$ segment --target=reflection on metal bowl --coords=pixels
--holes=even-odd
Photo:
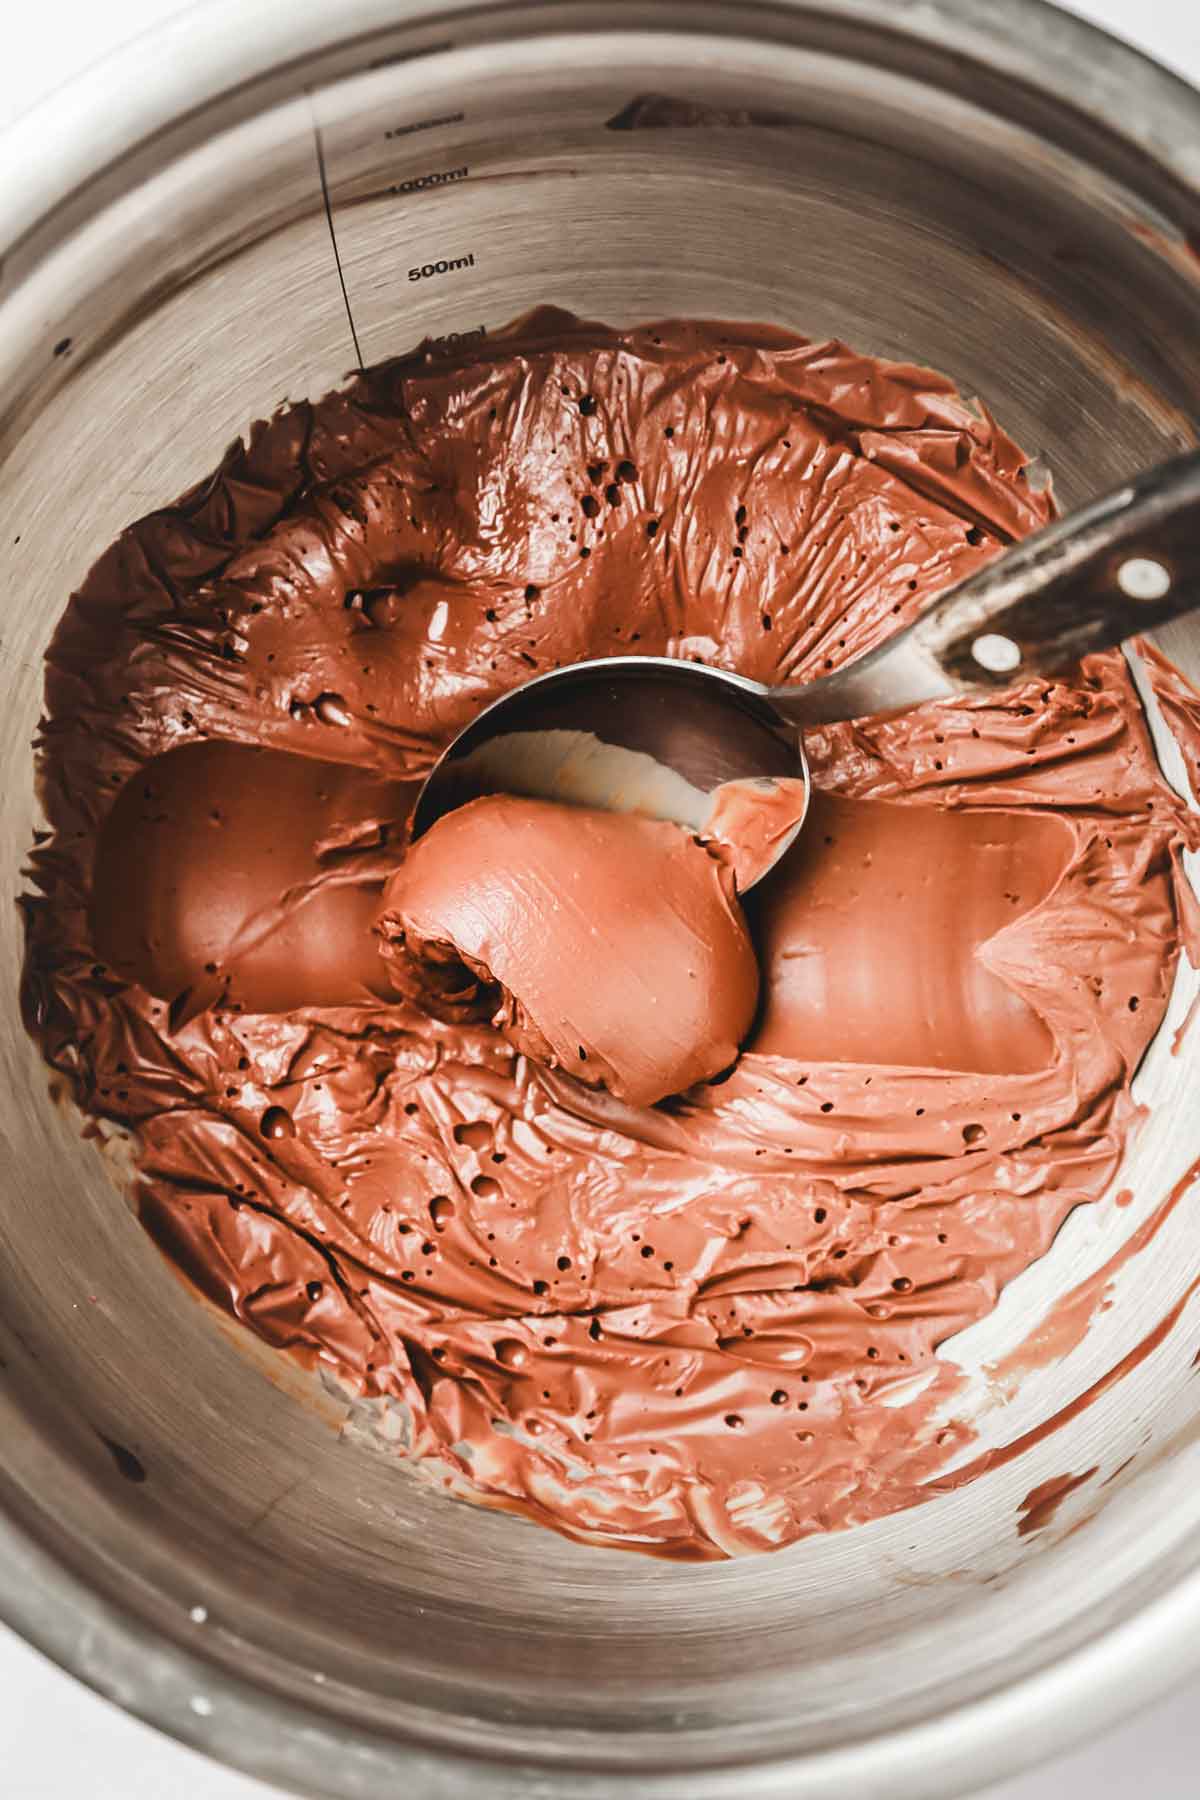
[[[81,88],[33,116],[1,216],[0,385],[5,498],[2,846],[12,894],[36,819],[29,745],[40,707],[41,654],[68,593],[119,528],[201,476],[248,420],[432,335],[451,348],[544,301],[617,322],[674,314],[768,319],[944,369],[1044,458],[1069,506],[1193,440],[1200,330],[1200,98],[1137,56],[1033,0],[896,8],[885,0],[817,0],[816,4],[411,5],[275,6],[243,1],[174,23],[151,75],[137,46],[102,135]],[[266,1352],[185,1292],[129,1213],[101,1158],[54,1096],[18,1016],[19,926],[11,907],[4,919],[0,1229],[0,1613],[75,1672],[144,1717],[236,1764],[309,1793],[605,1796],[627,1781],[642,1795],[948,1795],[995,1777],[1108,1719],[1200,1658],[1200,1508],[1193,1468],[1200,1404],[1188,1294],[1199,1269],[1184,1175],[1195,1155],[1196,1032],[1170,1043],[1190,1003],[1186,972],[1136,1089],[1148,1106],[1114,1199],[1073,1215],[1049,1253],[953,1351],[972,1370],[1005,1363],[1053,1301],[1104,1265],[1175,1190],[1179,1201],[1114,1277],[1109,1305],[1002,1399],[980,1374],[982,1445],[1028,1441],[1021,1455],[912,1512],[770,1556],[686,1569],[584,1547],[456,1502],[396,1464],[383,1419]],[[1161,640],[1185,670],[1200,670],[1200,636],[1180,625]],[[1073,1493],[1051,1485],[1096,1466],[1102,1474]],[[1096,1403],[1040,1432],[1098,1383]]]

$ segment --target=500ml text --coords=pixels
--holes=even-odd
[[[451,259],[442,259],[408,269],[408,280],[414,282],[445,274],[449,272],[475,267],[473,253],[462,257]]]

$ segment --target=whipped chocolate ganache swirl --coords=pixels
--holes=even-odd
[[[424,772],[478,709],[528,677],[579,659],[635,652],[694,658],[768,682],[804,681],[868,650],[1052,510],[1012,440],[936,374],[762,326],[667,322],[620,332],[545,309],[447,359],[421,350],[255,426],[199,487],[123,532],[69,603],[49,650],[38,768],[48,833],[32,851],[23,1003],[28,1026],[86,1114],[132,1131],[141,1221],[200,1289],[268,1342],[407,1412],[413,1452],[457,1490],[589,1540],[698,1560],[772,1547],[909,1506],[971,1433],[952,1419],[958,1373],[936,1346],[992,1308],[1003,1285],[1045,1251],[1066,1214],[1110,1184],[1134,1113],[1129,1080],[1158,1025],[1194,908],[1178,860],[1195,823],[1161,775],[1125,660],[1105,653],[1066,678],[810,733],[814,804],[794,849],[743,902],[674,826],[645,828],[645,882],[632,884],[624,832],[545,807],[552,820],[460,818],[438,859],[406,869],[406,819]],[[506,888],[497,942],[548,1011],[581,1005],[605,1030],[558,1041],[514,1001],[502,1017],[481,951],[466,990],[428,962],[429,944],[467,943],[462,897],[485,868]],[[528,931],[529,896],[563,891],[575,852],[586,874],[540,936]],[[652,1106],[640,1098],[678,1069],[687,1089]]]

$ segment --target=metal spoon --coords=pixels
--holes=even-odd
[[[729,782],[801,782],[805,806],[810,782],[801,733],[808,727],[899,710],[958,694],[996,690],[1067,669],[1089,652],[1106,648],[1200,606],[1200,450],[1165,462],[1011,548],[937,599],[916,621],[839,671],[799,685],[772,687],[717,669],[666,657],[623,657],[584,662],[532,679],[488,707],[451,744],[425,781],[413,812],[413,837],[418,837],[444,813],[483,793],[509,792],[666,818],[702,830],[717,788]],[[789,845],[803,818],[799,821],[755,874],[758,879]]]

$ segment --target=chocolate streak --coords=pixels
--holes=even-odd
[[[485,1023],[440,1023],[396,997],[364,928],[397,861],[416,779],[479,707],[537,671],[628,650],[694,657],[768,681],[803,680],[877,644],[939,591],[1050,515],[1012,442],[938,376],[759,327],[665,323],[622,334],[545,310],[448,363],[418,352],[255,427],[206,483],[123,533],[70,603],[49,651],[40,765],[50,837],[33,852],[24,997],[27,1022],[87,1113],[134,1127],[144,1223],[203,1289],[264,1337],[410,1409],[413,1445],[461,1489],[582,1537],[696,1559],[774,1546],[911,1505],[967,1432],[935,1425],[958,1380],[935,1346],[991,1309],[1000,1287],[1046,1249],[1066,1214],[1112,1180],[1133,1114],[1128,1082],[1162,1015],[1178,949],[1179,851],[1193,825],[1160,774],[1123,658],[1092,657],[1075,678],[811,734],[814,809],[795,848],[750,900],[766,996],[760,1022],[733,1072],[652,1109],[541,1072]]]
[[[1035,1486],[1025,1498],[1018,1509],[1020,1516],[1018,1535],[1023,1538],[1040,1532],[1052,1522],[1060,1506],[1070,1495],[1096,1474],[1098,1467],[1094,1466],[1079,1474],[1053,1478]]]

